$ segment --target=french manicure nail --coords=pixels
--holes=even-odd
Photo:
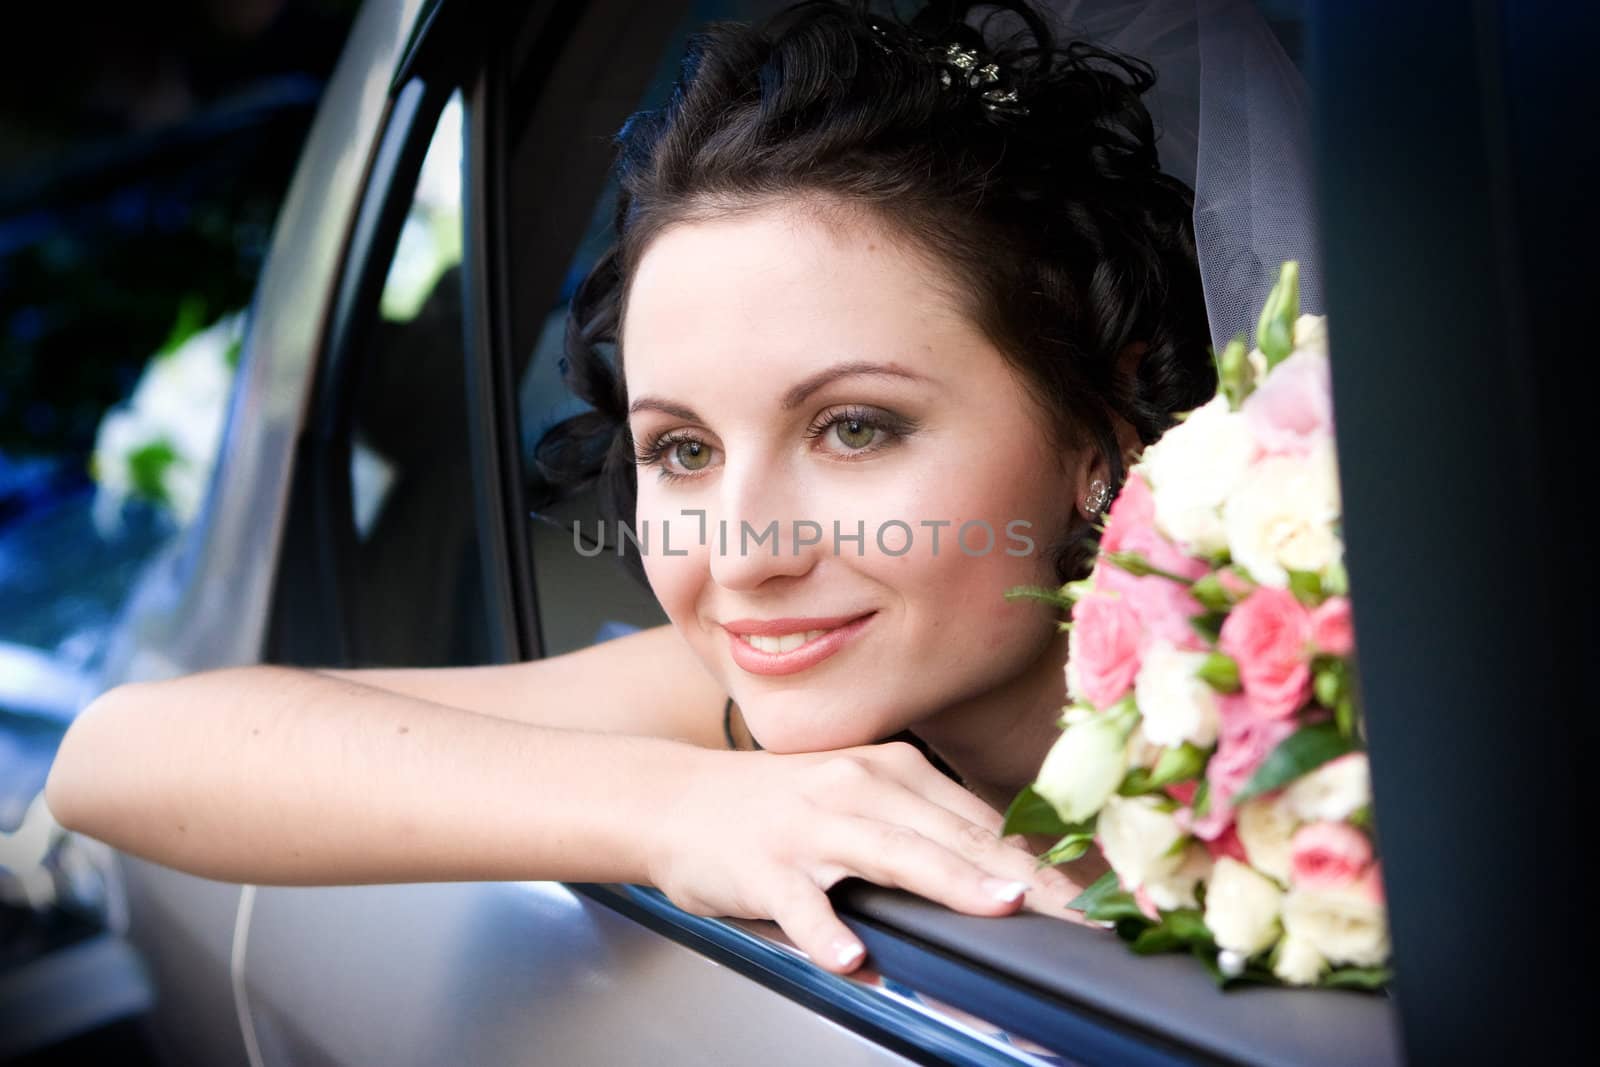
[[[864,954],[865,950],[861,944],[853,942],[838,942],[836,946],[836,961],[839,966],[844,967],[850,966]]]
[[[1030,888],[1027,883],[1016,881],[1011,881],[995,878],[988,878],[983,880],[982,885],[985,891],[995,898],[1003,903],[1012,903],[1019,899]]]

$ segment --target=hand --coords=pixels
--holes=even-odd
[[[786,754],[697,750],[680,789],[668,804],[648,865],[651,879],[676,905],[692,913],[775,920],[802,951],[828,970],[846,974],[861,963],[865,948],[833,911],[825,890],[849,875],[913,892],[964,913],[994,917],[1018,911],[1025,899],[1033,909],[1061,911],[1078,889],[1058,870],[1037,868],[1033,854],[999,837],[1002,815],[932,767],[914,745],[893,742],[822,753]]]

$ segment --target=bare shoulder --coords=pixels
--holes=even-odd
[[[557,656],[513,664],[466,667],[321,670],[320,674],[498,717],[550,727],[673,738],[706,747],[725,747],[721,717],[726,694],[674,628],[665,624]]]

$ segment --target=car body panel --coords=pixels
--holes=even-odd
[[[389,82],[421,0],[379,0],[364,5],[338,69],[329,83],[301,163],[282,210],[252,315],[219,459],[203,511],[181,540],[153,565],[132,596],[107,657],[100,688],[260,660],[296,441],[346,234],[361,196],[364,172],[387,109]],[[173,1062],[214,1064],[247,1063],[230,971],[241,886],[198,878],[119,853],[115,873],[128,901],[128,938],[147,961],[159,994],[151,1019],[155,1036]]]
[[[244,970],[253,1021],[264,1065],[382,1063],[387,1065],[581,1063],[640,1064],[724,1062],[863,1065],[909,1062],[788,999],[556,882],[295,888],[263,887],[255,890]]]

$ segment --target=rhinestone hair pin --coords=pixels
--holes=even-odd
[[[921,45],[921,54],[937,67],[941,84],[946,88],[975,93],[984,107],[991,112],[1013,115],[1027,115],[1028,108],[1020,103],[1017,92],[1008,83],[1007,72],[993,59],[955,43]],[[878,45],[886,52],[893,52],[885,40],[887,33],[882,25],[874,21],[869,24],[878,38]]]

